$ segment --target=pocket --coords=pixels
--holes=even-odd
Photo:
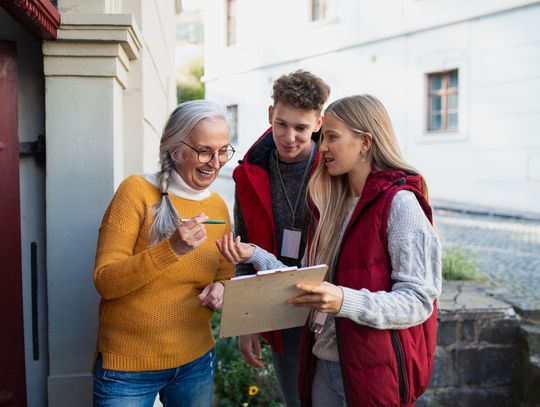
[[[189,376],[194,377],[209,377],[213,378],[214,374],[214,366],[216,354],[214,347],[209,352],[191,362],[184,366],[185,370],[189,372]]]

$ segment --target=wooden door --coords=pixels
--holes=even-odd
[[[18,127],[17,70],[16,42],[0,40],[0,405],[13,406],[26,406],[25,362],[24,345],[22,291],[21,250],[19,170]]]

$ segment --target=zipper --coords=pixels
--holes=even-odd
[[[398,372],[399,387],[400,399],[401,404],[404,405],[406,404],[408,390],[407,387],[406,376],[403,357],[403,353],[399,337],[397,332],[391,329],[390,333],[392,344],[396,357]]]

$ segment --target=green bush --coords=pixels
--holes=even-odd
[[[177,101],[179,104],[187,101],[200,99],[204,99],[205,93],[204,84],[194,84],[178,83],[177,86]]]
[[[266,344],[262,343],[262,354],[265,367],[261,369],[257,369],[247,366],[239,351],[237,337],[216,340],[216,361],[214,390],[218,407],[263,406],[275,407],[284,406],[278,391],[273,366],[271,362],[271,350]],[[220,313],[215,313],[212,319],[212,327],[215,338],[217,336],[220,317]]]
[[[177,84],[176,91],[178,104],[191,100],[204,99],[205,97],[205,85],[202,79],[204,72],[204,65],[202,59],[198,59],[183,67],[185,72],[181,79]]]
[[[454,246],[451,246],[445,249],[442,260],[442,275],[444,280],[468,280],[483,281],[487,280],[487,277],[481,273],[477,266],[475,257],[471,252],[465,251],[458,247]]]

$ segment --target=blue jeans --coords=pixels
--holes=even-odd
[[[275,370],[278,383],[283,397],[287,407],[299,407],[300,405],[298,390],[298,378],[300,358],[300,347],[302,327],[281,330],[281,332],[285,353],[281,355],[272,350],[272,360]]]
[[[94,374],[93,407],[152,407],[158,393],[163,407],[210,407],[212,403],[215,352],[213,348],[205,355],[187,364],[171,369],[135,372],[111,370],[102,368],[102,358],[100,354],[97,360]]]
[[[328,361],[316,358],[316,364],[314,378],[312,388],[312,407],[342,407],[346,406],[346,402],[341,371],[340,364],[339,362]]]

